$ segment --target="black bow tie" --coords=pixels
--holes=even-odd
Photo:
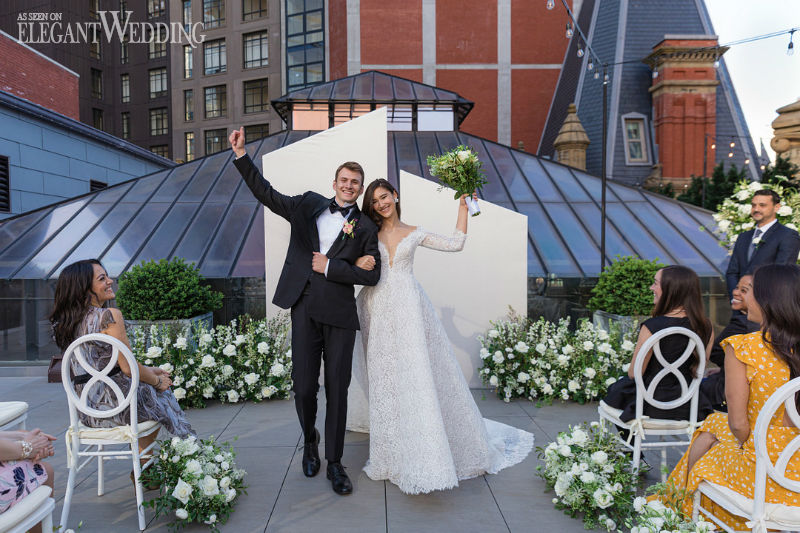
[[[343,217],[347,218],[346,217],[352,206],[343,207],[338,205],[338,203],[334,200],[332,200],[329,206],[330,211],[332,214],[337,212],[337,211],[341,213]]]

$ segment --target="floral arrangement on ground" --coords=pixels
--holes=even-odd
[[[537,467],[538,474],[555,493],[553,500],[554,505],[572,517],[582,514],[584,525],[587,529],[602,527],[613,532],[630,517],[638,480],[631,472],[631,459],[614,435],[597,422],[576,426],[559,434],[556,441],[543,448],[537,447],[537,454],[545,463]]]
[[[704,521],[701,516],[697,522],[690,519],[663,503],[658,499],[653,499],[649,501],[643,497],[636,497],[633,503],[633,513],[626,523],[631,533],[660,533],[665,530],[674,533],[710,533],[716,530],[714,524]]]
[[[158,366],[170,372],[173,380],[173,392],[182,407],[204,407],[208,400],[217,399],[223,402],[258,401],[275,398],[286,399],[292,387],[291,374],[291,351],[288,341],[289,322],[288,314],[282,313],[274,318],[261,320],[234,320],[228,325],[219,325],[209,331],[202,327],[192,332],[190,343],[188,330],[174,337],[167,327],[150,326],[148,348],[143,328],[135,328],[130,336],[134,355],[142,364]]]
[[[482,380],[496,390],[499,397],[508,403],[513,397],[549,402],[554,399],[573,400],[582,403],[598,399],[605,395],[607,388],[626,372],[635,345],[629,337],[623,337],[613,325],[610,332],[595,326],[586,319],[580,321],[575,332],[569,330],[570,321],[566,318],[554,323],[541,318],[533,323],[512,314],[505,320],[493,323],[486,336],[480,336],[482,366],[479,371]]]
[[[243,482],[246,471],[236,468],[234,461],[235,453],[228,443],[218,445],[212,438],[200,440],[193,436],[183,439],[174,436],[171,440],[161,441],[157,460],[142,473],[142,483],[146,485],[159,485],[159,495],[155,498],[145,501],[144,505],[154,508],[157,516],[174,513],[174,520],[169,523],[170,529],[178,530],[194,522],[206,523],[213,532],[218,532],[220,525],[225,523],[232,511],[235,500],[246,488]]]

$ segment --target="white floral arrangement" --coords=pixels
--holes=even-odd
[[[609,531],[614,531],[629,519],[638,481],[631,472],[631,457],[624,452],[620,443],[613,435],[597,422],[573,427],[559,434],[556,441],[549,444],[544,448],[537,448],[537,454],[545,463],[537,467],[538,474],[555,493],[552,504],[574,518],[582,514],[585,529],[604,528]]]
[[[154,464],[142,473],[142,482],[147,485],[156,484],[160,487],[158,497],[144,502],[145,506],[154,508],[157,516],[164,514],[174,514],[174,519],[169,525],[171,530],[178,530],[194,522],[207,524],[212,532],[218,532],[220,525],[225,523],[232,511],[236,499],[245,489],[243,481],[246,471],[237,468],[234,461],[235,453],[228,443],[220,445],[214,442],[213,438],[201,440],[191,436],[185,439],[174,437],[170,440],[161,441],[158,457]]]
[[[632,533],[660,533],[665,530],[674,533],[710,533],[716,531],[714,524],[706,521],[701,517],[695,522],[685,517],[680,513],[665,505],[657,499],[649,501],[642,497],[636,497],[633,502],[634,515],[626,523]]]
[[[561,319],[557,324],[541,318],[529,324],[513,315],[507,320],[493,323],[486,336],[480,336],[482,366],[479,371],[483,382],[496,389],[498,396],[507,402],[514,398],[526,398],[530,400],[550,402],[555,399],[570,400],[582,403],[603,398],[608,387],[626,372],[626,365],[630,362],[635,345],[629,337],[624,337],[613,327],[611,333],[585,320],[580,321],[575,332],[569,330],[569,319]]]
[[[174,337],[169,328],[152,326],[149,331],[150,347],[146,348],[145,331],[140,328],[133,328],[131,339],[133,353],[142,364],[159,366],[171,373],[173,381],[173,392],[182,407],[205,407],[207,401],[214,399],[229,403],[288,398],[292,387],[291,374],[291,351],[288,338],[289,325],[288,314],[282,313],[276,317],[268,320],[247,321],[243,324],[235,319],[228,325],[220,325],[209,331],[201,327],[192,333],[198,347],[193,347],[187,340],[189,333],[185,331]]]
[[[751,216],[751,201],[756,191],[763,189],[774,190],[781,198],[781,206],[777,213],[777,221],[791,229],[797,230],[800,225],[800,193],[788,193],[778,184],[742,181],[736,185],[732,195],[724,200],[718,207],[718,212],[712,215],[717,224],[714,234],[720,238],[720,244],[728,249],[730,254],[737,239],[740,234],[755,227],[755,223]]]

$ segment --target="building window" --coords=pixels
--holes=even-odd
[[[161,68],[153,69],[149,71],[150,89],[150,98],[155,98],[166,95],[167,89],[167,70],[165,66]]]
[[[192,17],[191,0],[183,0],[182,5],[182,15],[184,28],[188,34],[190,31],[192,21]]]
[[[99,130],[104,130],[103,111],[100,109],[94,108],[92,109],[93,123],[93,127]]]
[[[93,192],[104,189],[109,185],[107,183],[95,180],[90,180],[90,192]]]
[[[243,38],[244,56],[244,68],[254,68],[268,66],[268,31],[262,31],[254,33],[245,34]]]
[[[188,122],[194,120],[193,90],[191,89],[184,91],[184,120]]]
[[[626,164],[633,165],[639,164],[644,165],[649,164],[649,158],[647,146],[646,127],[646,118],[641,113],[630,113],[622,117],[623,121]]]
[[[242,0],[243,21],[248,21],[262,18],[267,16],[267,0]]]
[[[150,151],[160,156],[165,158],[169,158],[169,149],[168,145],[155,145],[150,147]]]
[[[102,71],[97,69],[91,69],[91,85],[92,97],[96,99],[102,100],[103,96]]]
[[[121,75],[121,103],[130,103],[130,77],[127,73]]]
[[[207,29],[218,27],[224,24],[225,20],[225,4],[224,0],[203,0],[203,16],[204,28]]]
[[[289,90],[293,90],[319,83],[324,82],[324,21],[323,0],[287,0],[286,9],[286,26],[287,30],[286,45],[286,69]]]
[[[268,85],[268,81],[265,77],[264,79],[253,80],[244,82],[244,113],[254,113],[267,111],[269,108]]]
[[[130,139],[130,112],[122,112],[121,115],[122,137],[124,139]]]
[[[10,212],[10,185],[9,164],[9,160],[7,156],[0,156],[0,211],[5,212]]]
[[[204,43],[204,73],[207,75],[220,73],[226,71],[226,46],[224,38],[217,40]]]
[[[166,57],[167,51],[167,45],[168,35],[167,37],[159,26],[156,30],[150,33],[148,45],[148,59],[157,59]]]
[[[387,130],[392,131],[412,131],[412,120],[413,112],[411,104],[394,104],[387,107]]]
[[[330,111],[328,103],[297,103],[292,108],[292,118],[291,129],[298,130],[320,131],[330,128],[330,120],[329,115]]]
[[[90,58],[100,60],[102,56],[101,47],[101,41],[100,36],[98,30],[96,26],[92,26],[90,31],[91,37],[89,44],[89,50]]]
[[[127,64],[129,61],[129,38],[126,34],[122,39],[120,45],[120,60],[121,64]]]
[[[155,18],[163,16],[165,13],[165,4],[166,0],[147,0],[147,14],[148,18]]]
[[[453,107],[452,105],[432,104],[418,104],[417,109],[417,131],[453,131],[455,122]]]
[[[195,147],[195,137],[194,132],[187,132],[184,134],[185,146],[185,158],[186,162],[194,160],[196,156]]]
[[[150,127],[150,136],[163,135],[168,134],[168,119],[167,108],[149,109]]]
[[[245,142],[249,142],[263,138],[269,136],[269,124],[254,124],[256,125],[244,126]]]
[[[208,155],[219,152],[225,149],[227,140],[227,129],[216,129],[212,130],[208,130],[204,132],[205,136],[205,155]]]
[[[205,112],[205,118],[215,118],[227,115],[226,86],[224,85],[217,86],[204,88]]]
[[[184,73],[183,75],[184,79],[188,79],[192,77],[193,73],[193,49],[191,45],[185,45],[184,48],[183,58],[184,64]]]
[[[334,104],[334,120],[333,125],[335,126],[349,121],[357,117],[368,114],[371,110],[371,104]]]

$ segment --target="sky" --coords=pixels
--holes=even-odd
[[[756,147],[758,148],[762,139],[770,157],[774,161],[774,153],[768,144],[773,134],[771,123],[778,116],[775,110],[800,99],[800,30],[794,34],[794,54],[790,56],[786,54],[789,38],[788,34],[759,41],[732,46],[725,54],[724,58]],[[705,0],[713,26],[721,44],[759,35],[800,27],[800,0]]]

